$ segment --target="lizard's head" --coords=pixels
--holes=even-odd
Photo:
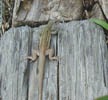
[[[48,25],[52,26],[55,22],[54,20],[50,20],[48,23]]]
[[[51,20],[48,22],[48,26],[51,27],[52,27],[54,23],[55,24],[59,21],[55,19],[56,20]]]

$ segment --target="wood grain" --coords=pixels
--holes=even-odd
[[[54,61],[49,61],[47,57],[46,65],[44,81],[43,96],[43,100],[59,100],[73,100],[93,100],[93,98],[108,94],[108,53],[107,46],[105,42],[105,37],[103,29],[99,26],[90,22],[86,21],[72,21],[74,22],[65,23],[61,23],[55,26],[56,30],[58,30],[58,35],[52,37],[51,47],[55,47],[55,53],[60,56],[59,61],[60,62]],[[24,27],[14,28],[13,28],[8,31],[4,34],[0,40],[0,95],[2,99],[3,100],[38,100],[38,60],[37,61],[32,63],[24,59],[26,56],[31,55],[31,50],[34,49],[38,49],[39,44],[40,34],[39,34],[41,30],[44,26],[43,26],[36,28],[31,28],[27,26]]]
[[[81,21],[83,22],[75,22],[69,23],[62,25],[61,23],[60,28],[60,30],[58,34],[59,35],[58,37],[59,41],[58,48],[59,53],[58,53],[61,58],[59,62],[59,100],[93,100],[93,98],[97,98],[96,97],[108,94],[108,52],[107,47],[105,43],[105,37],[102,28],[99,27],[99,26],[92,23],[85,21]]]

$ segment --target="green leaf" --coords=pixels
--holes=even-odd
[[[108,100],[108,94],[107,96],[103,96],[96,99],[94,100]]]
[[[92,18],[89,20],[101,26],[107,30],[108,30],[108,24],[104,21],[94,18]]]

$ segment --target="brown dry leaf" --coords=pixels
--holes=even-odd
[[[2,25],[2,31],[4,34],[5,30],[4,25]]]
[[[106,40],[107,45],[108,44],[108,40]]]
[[[24,6],[25,11],[26,10],[31,8],[31,5],[27,5],[29,4],[25,5]]]
[[[23,6],[25,10],[30,9],[32,5],[31,2],[32,1],[25,1],[27,2],[23,2]]]
[[[5,29],[8,29],[9,27],[9,23],[6,23],[5,25]]]

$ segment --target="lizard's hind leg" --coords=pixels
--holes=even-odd
[[[57,56],[53,56],[54,54],[54,49],[52,47],[50,50],[49,48],[46,52],[46,55],[49,55],[49,59],[52,60],[58,60],[60,58]]]
[[[28,59],[32,61],[35,61],[39,55],[39,50],[32,50],[32,56],[27,56],[26,59]]]

